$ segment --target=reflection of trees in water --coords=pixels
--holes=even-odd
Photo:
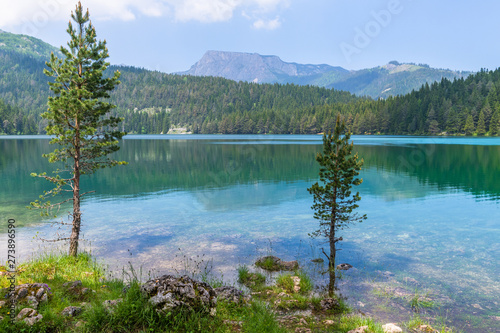
[[[239,184],[249,185],[264,182],[314,181],[318,171],[314,158],[321,145],[297,144],[217,144],[217,136],[212,140],[124,140],[121,144],[122,148],[117,154],[116,159],[130,161],[129,165],[109,170],[103,170],[102,174],[90,176],[83,185],[96,190],[97,195],[111,196],[122,195],[138,195],[170,189],[212,189]],[[359,155],[364,161],[364,186],[371,194],[398,197],[397,191],[402,187],[417,187],[412,179],[424,184],[432,184],[439,188],[452,187],[471,192],[475,195],[485,195],[496,198],[500,196],[500,182],[498,178],[500,167],[500,146],[444,145],[381,146],[374,145],[364,146],[356,145]],[[34,139],[14,140],[1,139],[0,144],[0,178],[3,186],[0,196],[2,202],[33,200],[33,195],[42,191],[46,185],[30,177],[30,173],[51,168],[41,155],[51,150],[47,140]],[[397,181],[392,184],[391,177]]]
[[[378,170],[382,169],[387,172],[415,177],[422,183],[435,185],[439,188],[451,187],[470,192],[475,195],[485,195],[495,198],[500,197],[500,183],[498,179],[500,175],[500,146],[449,145],[413,145],[408,147],[398,146],[358,146],[359,155],[365,159],[365,167],[374,167]]]

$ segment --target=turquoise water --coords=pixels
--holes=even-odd
[[[83,202],[83,245],[116,270],[131,263],[135,268],[141,267],[146,278],[148,274],[179,273],[207,268],[230,283],[234,283],[236,267],[242,264],[251,265],[258,256],[271,253],[288,260],[297,259],[319,285],[325,284],[327,278],[320,274],[325,267],[309,262],[321,254],[322,241],[308,238],[317,225],[310,208],[312,200],[306,189],[317,179],[318,170],[314,157],[321,148],[321,136],[238,136],[216,135],[162,136],[126,136],[115,158],[129,161],[129,165],[106,170],[87,178],[83,184],[85,190],[97,190]],[[409,302],[416,295],[430,301],[432,306],[421,310],[420,315],[467,332],[499,332],[500,309],[500,138],[450,138],[355,136],[353,140],[360,157],[364,158],[363,183],[358,189],[362,197],[359,212],[368,214],[368,220],[343,231],[339,261],[351,263],[355,268],[344,273],[340,281],[340,291],[355,308],[388,321],[404,321],[416,314]],[[28,173],[45,171],[52,167],[39,156],[53,149],[45,137],[0,137],[1,219],[15,218],[20,228],[18,234],[22,260],[48,245],[39,238],[53,238],[58,230],[24,207],[48,187],[43,181],[30,178]],[[0,228],[2,245],[5,239],[4,229]],[[5,262],[3,250],[0,259]]]

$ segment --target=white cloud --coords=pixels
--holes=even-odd
[[[279,28],[281,25],[281,21],[279,17],[274,18],[276,19],[270,20],[266,20],[260,19],[256,20],[253,24],[253,27],[256,29],[260,29],[273,30]]]
[[[263,15],[275,12],[280,6],[287,7],[290,0],[83,0],[82,5],[90,11],[91,17],[95,20],[117,20],[130,21],[136,19],[140,15],[151,17],[173,17],[179,21],[219,22],[231,20],[236,10],[246,10],[251,13],[254,21],[254,27],[272,29],[279,27],[280,23],[279,19],[271,20],[262,19]],[[31,30],[42,27],[51,21],[68,20],[71,12],[75,7],[76,0],[0,0],[0,28],[13,28],[18,32],[29,26]]]
[[[189,21],[191,20],[203,22],[215,22],[226,21],[232,18],[234,10],[243,2],[240,0],[212,0],[208,1],[198,0],[183,0],[181,1],[170,1],[174,7],[175,18],[180,21]]]
[[[259,6],[261,10],[266,11],[272,11],[279,7],[279,6],[283,6],[285,7],[289,6],[289,1],[287,0],[253,0],[249,2],[254,2]]]

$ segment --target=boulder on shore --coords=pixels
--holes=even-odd
[[[222,286],[224,287],[219,287],[214,289],[216,293],[218,301],[223,300],[232,303],[237,303],[235,304],[243,303],[247,303],[251,298],[252,297],[248,295],[244,295],[244,293],[238,289],[234,287],[230,286]]]
[[[62,312],[61,311],[62,316],[66,316],[73,317],[77,316],[84,311],[83,310],[81,307],[71,306],[67,306],[69,307],[64,308]]]
[[[48,302],[48,297],[50,292],[50,288],[47,284],[39,283],[27,283],[21,285],[15,286],[14,292],[6,297],[10,297],[9,298],[11,302],[13,301],[19,304],[26,304],[35,309],[38,309],[38,304]]]
[[[157,312],[166,314],[172,311],[186,309],[190,311],[210,313],[215,316],[217,295],[214,289],[206,283],[192,279],[185,275],[180,277],[176,277],[171,275],[164,275],[160,277],[148,281],[140,287],[142,292],[156,308]]]
[[[24,321],[27,325],[31,326],[40,321],[44,318],[44,317],[35,310],[31,308],[25,308],[20,311],[16,317],[16,321]]]
[[[331,298],[326,298],[320,301],[320,308],[325,311],[328,311],[337,309],[340,305],[337,299]]]
[[[385,333],[401,333],[402,331],[402,329],[394,324],[392,323],[387,323],[389,324],[382,325],[382,327]]]
[[[69,294],[79,299],[83,299],[86,295],[90,293],[92,290],[83,286],[82,282],[79,280],[75,280],[77,281],[72,281],[64,283],[63,286],[68,294]]]

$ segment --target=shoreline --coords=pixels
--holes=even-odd
[[[240,287],[245,285],[249,291],[247,295],[249,300],[235,305],[229,305],[224,301],[220,301],[217,309],[224,329],[210,327],[210,331],[225,332],[236,331],[257,324],[260,319],[244,317],[239,317],[238,313],[249,308],[253,311],[263,311],[266,317],[273,319],[266,324],[276,328],[276,332],[325,332],[335,328],[342,332],[349,332],[365,325],[377,333],[388,332],[382,328],[382,324],[369,317],[364,316],[357,311],[346,307],[341,299],[332,302],[338,305],[327,309],[321,301],[329,298],[313,292],[308,276],[299,272],[278,272],[276,281],[269,284],[260,284],[251,279],[243,280],[241,271],[247,266],[239,266],[238,271]],[[79,253],[78,260],[64,255],[43,254],[41,258],[19,265],[19,271],[16,277],[18,285],[24,283],[39,283],[47,286],[49,295],[48,301],[40,306],[37,310],[42,317],[32,328],[38,329],[50,326],[57,332],[74,331],[85,331],[90,327],[95,311],[108,311],[99,308],[99,302],[106,298],[123,293],[122,288],[133,288],[134,283],[140,288],[133,266],[123,279],[107,279],[102,265],[96,263],[96,258],[84,253]],[[458,332],[453,330],[430,330],[430,325],[417,315],[411,321],[399,324],[405,333],[418,327],[417,332]],[[198,276],[193,274],[192,278],[204,281],[217,287],[221,287],[225,284],[216,277],[202,274]],[[75,281],[81,281],[79,292],[86,288],[90,289],[81,296],[74,296],[62,285],[74,284]],[[304,290],[288,289],[286,280],[298,274],[300,277],[297,286],[301,286]],[[171,325],[188,325],[189,317],[183,317],[184,323],[177,322],[155,323],[157,329]],[[68,309],[68,307],[80,308],[74,316],[64,316],[58,313]],[[11,331],[5,317],[0,323],[5,332]],[[136,327],[144,324],[134,323],[133,314],[129,314],[130,325]],[[13,324],[15,329],[28,325],[19,320]],[[6,274],[1,274],[0,279],[0,286],[5,287]],[[121,297],[124,303],[131,301],[126,294]],[[247,269],[247,276],[253,276],[254,268]],[[62,300],[67,296],[67,301],[59,301],[56,296],[63,295]],[[60,326],[60,322],[54,316],[64,320],[64,326]],[[44,322],[43,318],[52,318],[52,322]],[[1,307],[0,315],[4,316],[5,308]],[[136,292],[135,301],[140,296]],[[213,321],[216,317],[207,316]],[[120,312],[121,317],[128,315]],[[112,332],[109,328],[103,331]],[[109,313],[113,318],[113,312]]]

